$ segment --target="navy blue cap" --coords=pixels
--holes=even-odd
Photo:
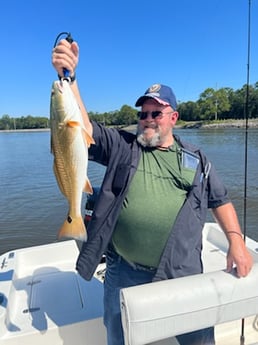
[[[175,95],[173,91],[170,87],[160,84],[153,84],[152,86],[147,89],[144,95],[139,98],[138,99],[135,104],[136,107],[142,106],[146,99],[151,98],[155,99],[158,102],[163,105],[169,105],[174,109],[172,110],[176,110],[177,106],[177,103]]]

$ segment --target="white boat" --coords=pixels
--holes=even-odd
[[[177,344],[174,335],[205,327],[215,324],[216,345],[240,344],[242,318],[245,318],[245,345],[258,345],[258,243],[246,237],[246,243],[255,261],[254,267],[248,277],[239,279],[234,274],[225,272],[227,244],[225,236],[216,223],[206,223],[203,232],[203,257],[205,270],[204,274],[164,281],[121,290],[121,306],[125,340],[125,344],[136,345],[146,344],[173,345]],[[60,345],[102,345],[106,344],[106,335],[102,320],[103,312],[103,282],[105,263],[99,265],[92,280],[88,282],[82,279],[75,270],[75,264],[78,254],[76,241],[70,240],[61,242],[11,251],[0,256],[0,345]]]

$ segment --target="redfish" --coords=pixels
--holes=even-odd
[[[67,216],[58,234],[59,239],[65,237],[77,239],[83,241],[87,241],[87,231],[82,216],[81,212],[82,192],[92,194],[92,188],[89,180],[87,176],[88,160],[88,149],[90,145],[94,143],[93,139],[88,133],[84,126],[81,112],[75,97],[67,80],[62,80],[53,82],[51,97],[50,112],[51,134],[51,151],[54,156],[54,161],[53,168],[59,188],[68,201],[69,207]]]

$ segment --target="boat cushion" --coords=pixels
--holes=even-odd
[[[125,342],[126,345],[139,345],[146,344],[168,338],[173,336],[208,327],[218,324],[247,317],[258,313],[258,262],[246,278],[238,278],[234,272],[230,273],[223,271],[219,271],[152,283],[128,288],[122,289],[120,293],[122,320]]]

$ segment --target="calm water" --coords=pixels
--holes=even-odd
[[[50,153],[50,132],[24,132],[20,133],[0,133],[0,162],[0,254],[13,249],[28,246],[55,242],[57,233],[66,216],[68,205],[58,188],[52,170],[53,157]],[[244,173],[244,131],[240,129],[203,130],[190,129],[176,131],[183,138],[201,147],[215,164],[221,176],[227,187],[238,212],[241,224],[243,219]],[[247,234],[258,241],[258,230],[256,225],[258,221],[258,129],[250,129],[248,137],[248,169]],[[101,182],[105,168],[90,161],[88,172],[92,185],[97,185]],[[84,195],[83,206],[86,199]]]

